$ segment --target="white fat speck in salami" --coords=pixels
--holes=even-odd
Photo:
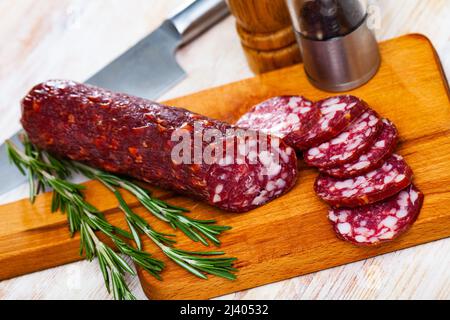
[[[375,141],[371,147],[355,161],[338,166],[326,169],[322,169],[321,171],[333,177],[342,178],[354,177],[365,173],[380,167],[383,164],[384,160],[392,154],[397,144],[398,138],[398,132],[393,123],[386,119],[382,119],[382,128]]]
[[[319,120],[320,114],[319,110],[315,107],[311,101],[301,96],[281,96],[269,99],[253,107],[250,111],[245,114],[236,122],[236,126],[246,129],[250,129],[273,135],[282,138],[288,145],[292,145],[292,143],[298,136],[302,136]]]
[[[404,190],[384,201],[369,205],[352,209],[329,209],[329,218],[338,237],[357,245],[373,245],[394,239],[411,227],[417,218],[422,207],[424,196],[415,186],[411,185]]]
[[[290,144],[299,150],[306,150],[319,145],[334,138],[347,128],[347,126],[364,113],[368,109],[368,105],[363,101],[355,96],[345,95],[325,99],[315,103],[315,108],[320,111],[320,119],[304,136],[297,136],[295,140],[290,141]]]
[[[408,186],[412,180],[412,171],[403,158],[398,157],[394,154],[379,168],[364,175],[347,179],[340,179],[322,174],[316,179],[315,190],[319,197],[332,206],[337,207],[355,207],[372,203],[383,200],[397,193]],[[390,167],[390,171],[385,169]]]
[[[305,161],[308,165],[322,168],[328,168],[347,163],[352,161],[358,157],[372,145],[378,133],[382,126],[382,123],[374,111],[369,110],[364,113],[356,120],[343,132],[328,142],[323,143],[317,147],[312,148],[305,152]]]

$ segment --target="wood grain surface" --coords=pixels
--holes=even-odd
[[[340,265],[450,236],[450,214],[447,209],[450,203],[450,93],[439,61],[429,40],[422,35],[410,35],[381,43],[382,64],[378,73],[368,84],[350,92],[363,99],[382,116],[391,119],[400,131],[400,145],[397,152],[403,155],[415,173],[414,183],[425,193],[425,202],[419,219],[406,235],[390,243],[374,247],[357,247],[337,239],[327,219],[327,207],[314,195],[313,184],[318,172],[300,163],[299,181],[292,191],[280,198],[264,206],[242,215],[235,215],[219,211],[202,204],[183,199],[172,199],[174,203],[193,209],[193,214],[200,219],[212,214],[222,223],[233,226],[233,230],[224,235],[221,250],[239,258],[236,265],[239,270],[236,282],[212,277],[208,282],[195,281],[195,277],[169,263],[163,282],[156,282],[145,273],[140,273],[144,291],[150,299],[205,299]],[[291,95],[300,92],[306,96],[321,99],[330,95],[310,86],[301,64],[257,77],[172,100],[168,104],[180,106],[233,123],[256,103],[277,95]],[[186,241],[180,241],[183,248],[200,249]],[[150,241],[145,241],[145,248],[152,248]]]
[[[281,30],[285,27],[290,25],[290,17],[284,0],[248,0],[244,1],[240,0],[226,0],[231,11],[235,17],[238,24],[249,32],[258,33],[270,33]]]
[[[173,0],[149,2],[142,0],[119,1],[79,0],[48,0],[37,3],[30,0],[2,0],[0,4],[2,14],[0,34],[3,43],[9,43],[0,50],[0,128],[0,140],[6,138],[19,128],[17,102],[34,83],[50,78],[69,78],[82,81],[159,24],[166,15],[181,2]],[[302,299],[405,298],[430,298],[445,299],[450,297],[450,240],[442,240],[437,242],[296,278],[226,296],[234,299],[255,298]],[[178,54],[178,59],[189,75],[188,79],[166,94],[166,98],[180,95],[250,76],[234,27],[236,22],[230,17],[191,45],[183,48]],[[103,286],[101,275],[95,263],[79,262],[74,264],[32,274],[0,283],[0,298],[7,299],[21,298],[62,299],[66,298],[83,299],[89,298],[102,299],[110,298]],[[379,39],[384,39],[408,32],[423,32],[431,38],[441,57],[448,74],[450,67],[450,50],[448,30],[449,4],[446,0],[421,1],[415,0],[387,1],[376,1],[381,21],[375,30]],[[0,200],[6,201],[26,196],[26,187],[21,187]],[[130,279],[130,285],[139,297],[144,297],[137,279]]]
[[[143,238],[145,248],[167,263],[163,282],[159,282],[147,274],[139,271],[144,291],[151,299],[206,299],[324,269],[450,236],[450,214],[446,208],[450,203],[450,108],[448,88],[440,64],[430,42],[422,35],[409,35],[381,44],[383,63],[377,75],[369,84],[351,92],[367,101],[380,114],[394,121],[401,134],[400,153],[404,155],[416,174],[415,183],[425,194],[425,203],[421,214],[413,229],[405,236],[391,243],[371,248],[359,248],[337,239],[326,218],[327,208],[315,195],[312,188],[317,172],[300,162],[300,176],[296,187],[286,195],[262,207],[245,214],[230,214],[201,203],[167,193],[163,197],[174,204],[191,209],[191,215],[200,219],[215,218],[222,224],[233,226],[233,230],[224,235],[221,250],[238,258],[239,280],[229,281],[213,277],[208,282],[198,280],[160,254],[148,239]],[[58,214],[50,215],[51,195],[45,193],[33,207],[26,199],[0,207],[1,220],[0,231],[0,280],[78,260],[78,237],[69,238],[64,216]],[[310,85],[301,65],[168,101],[168,104],[184,107],[196,112],[233,123],[253,105],[272,96],[295,94],[300,91],[308,97],[323,98],[329,94],[319,91]],[[126,227],[113,196],[102,187],[90,181],[87,199],[106,214],[109,220],[122,228]],[[201,244],[195,245],[179,234],[178,247],[191,250],[202,250]],[[126,198],[138,213],[148,217],[146,210],[136,204],[132,198]],[[169,227],[160,222],[152,221],[152,225],[163,232],[172,232]]]
[[[271,51],[277,49],[283,48],[291,45],[296,42],[296,37],[291,24],[277,31],[270,33],[252,33],[244,29],[238,24],[236,24],[236,29],[240,38],[242,44],[247,47],[257,50],[264,51]]]
[[[232,13],[236,19],[236,28],[242,44],[242,46],[250,68],[255,74],[258,74],[289,66],[301,62],[301,55],[294,31],[291,25],[291,21],[285,0],[253,0],[249,1],[233,0],[227,0],[228,5]]]
[[[283,48],[268,51],[256,50],[251,48],[244,45],[242,47],[247,59],[250,68],[255,74],[259,74],[279,69],[285,67],[293,65],[301,62],[301,57],[298,45],[295,42],[290,45]]]

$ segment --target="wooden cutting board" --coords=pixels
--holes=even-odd
[[[214,277],[201,281],[169,261],[163,275],[164,281],[160,282],[139,271],[139,275],[145,292],[150,299],[200,299],[209,298],[352,262],[450,236],[450,122],[449,89],[438,58],[430,42],[422,35],[409,35],[381,43],[383,61],[379,73],[366,85],[351,92],[367,101],[381,115],[394,121],[402,135],[398,152],[404,156],[415,172],[415,184],[425,193],[425,203],[419,219],[408,233],[395,241],[376,247],[355,247],[336,238],[327,219],[327,208],[314,194],[313,183],[317,173],[299,161],[300,172],[297,186],[286,195],[262,207],[245,214],[232,214],[223,212],[203,204],[156,189],[156,194],[169,202],[192,209],[191,216],[201,218],[216,218],[220,223],[234,227],[222,236],[223,245],[221,249],[229,256],[237,256],[238,280],[230,281]],[[50,195],[44,194],[38,198],[34,207],[24,200],[0,207],[0,280],[78,260],[78,236],[70,240],[64,215],[49,213]],[[307,80],[301,64],[257,77],[172,100],[168,102],[213,117],[232,122],[253,105],[269,97],[286,94],[301,94],[312,99],[320,99],[330,95],[311,86]],[[115,200],[105,189],[94,182],[89,182],[87,196],[89,201],[106,213],[108,220],[125,228]],[[127,200],[137,212],[147,217],[156,228],[166,232],[171,230],[144,211],[131,196]],[[186,249],[205,249],[200,245],[193,244],[177,231],[179,247]],[[168,261],[149,241],[144,240],[146,249],[162,260]]]

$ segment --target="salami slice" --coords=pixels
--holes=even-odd
[[[279,96],[267,100],[257,105],[239,119],[236,123],[237,126],[254,130],[277,136],[283,139],[288,145],[292,145],[296,138],[302,136],[319,120],[320,114],[319,109],[314,106],[312,102],[301,96]]]
[[[69,81],[54,80],[45,82],[34,87],[22,101],[22,124],[32,142],[39,147],[56,155],[78,161],[82,161],[92,166],[115,173],[128,175],[155,185],[197,198],[221,209],[236,212],[244,212],[262,205],[286,192],[295,184],[297,173],[297,162],[294,150],[283,143],[279,138],[247,130],[238,131],[236,127],[180,108],[170,107],[147,100]]]
[[[382,119],[383,126],[376,140],[367,152],[362,155],[356,160],[350,163],[335,167],[321,170],[323,172],[331,176],[339,178],[348,178],[357,176],[373,170],[381,166],[386,158],[392,155],[396,146],[398,139],[398,132],[394,124],[386,119]]]
[[[411,182],[413,174],[410,168],[401,156],[394,154],[378,169],[357,177],[346,179],[339,179],[322,174],[316,179],[315,186],[315,190],[318,196],[333,207],[355,207],[372,203],[383,200],[397,193],[408,186]]]
[[[374,111],[369,110],[364,113],[356,120],[343,132],[336,137],[316,147],[314,147],[305,152],[304,157],[305,162],[309,165],[321,168],[328,168],[350,162],[357,158],[371,146],[383,124]]]
[[[369,205],[352,209],[329,209],[329,218],[338,237],[357,245],[373,245],[392,240],[400,235],[410,228],[417,218],[420,212],[423,203],[424,195],[415,186],[411,185],[409,187],[390,198],[384,201]]]
[[[321,116],[319,120],[308,132],[308,133],[292,141],[294,148],[301,150],[305,150],[319,145],[334,138],[342,132],[347,126],[361,115],[368,109],[368,105],[363,101],[356,97],[348,95],[343,96],[338,96],[319,101],[315,105],[320,110]]]

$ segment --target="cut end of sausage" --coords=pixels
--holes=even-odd
[[[297,177],[297,159],[294,150],[285,144],[279,138],[263,134],[259,134],[257,139],[252,138],[228,137],[228,141],[233,141],[237,146],[233,156],[228,155],[224,160],[212,165],[209,173],[208,186],[211,203],[228,211],[243,212],[259,207],[289,191],[295,184]]]

